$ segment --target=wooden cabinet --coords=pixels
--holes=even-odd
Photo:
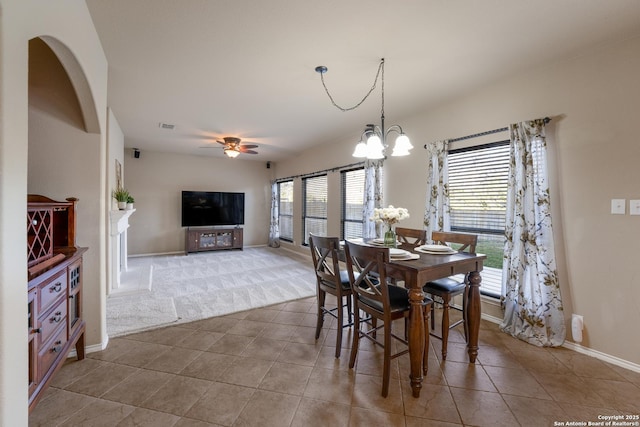
[[[33,409],[48,384],[74,346],[79,360],[85,357],[84,345],[85,323],[82,318],[82,257],[87,248],[75,247],[75,204],[78,199],[69,199],[65,202],[57,202],[42,196],[29,195],[28,202],[27,230],[28,244],[27,254],[29,271],[28,294],[28,352],[29,410]]]
[[[187,228],[185,236],[185,253],[226,249],[243,249],[243,229],[238,227],[236,228]]]

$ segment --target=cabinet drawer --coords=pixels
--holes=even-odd
[[[61,299],[57,306],[55,306],[49,311],[41,316],[39,321],[40,325],[40,344],[47,342],[60,325],[66,325],[67,319],[67,305],[65,299]]]
[[[65,327],[61,327],[55,334],[53,338],[42,347],[38,355],[38,368],[39,378],[40,382],[47,373],[58,357],[64,357],[63,353],[67,342],[67,331]]]
[[[38,286],[38,299],[39,305],[38,309],[39,313],[43,313],[54,304],[59,297],[63,296],[66,301],[67,287],[67,273],[65,268],[60,273]]]

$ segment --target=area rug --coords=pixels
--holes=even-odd
[[[192,321],[270,305],[315,295],[315,277],[310,257],[305,257],[280,248],[254,247],[241,250],[230,250],[178,255],[130,258],[128,267],[133,269],[147,266],[151,269],[150,286],[143,286],[144,291],[116,293],[107,298],[107,332],[110,337],[115,337],[168,325]]]

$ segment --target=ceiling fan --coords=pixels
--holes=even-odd
[[[218,139],[216,142],[223,145],[224,152],[228,157],[233,158],[237,157],[240,153],[251,154],[258,154],[257,152],[251,149],[259,147],[258,145],[252,144],[241,144],[241,139],[236,137],[224,137],[222,141]]]

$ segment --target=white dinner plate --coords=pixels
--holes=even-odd
[[[390,253],[390,256],[393,257],[405,256],[410,254],[411,253],[407,251],[402,249],[395,248],[391,248],[389,249]]]
[[[384,239],[377,238],[369,241],[370,244],[376,246],[384,246]],[[397,241],[398,246],[401,242]]]
[[[396,261],[403,260],[416,260],[420,258],[420,254],[408,253],[406,255],[396,256],[392,256],[391,255],[390,260]]]
[[[419,246],[419,249],[434,252],[451,252],[453,249],[448,246],[443,245],[430,244],[426,245]]]
[[[445,251],[441,250],[433,250],[423,249],[422,247],[418,247],[414,249],[416,250],[414,251],[427,254],[444,255],[448,255],[457,253],[457,251],[453,249],[449,248],[449,249]]]

